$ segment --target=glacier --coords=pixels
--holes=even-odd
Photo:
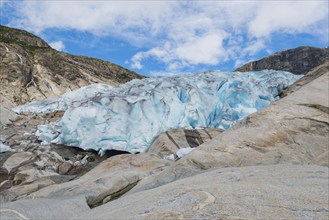
[[[36,102],[14,108],[17,113],[27,111],[44,113],[59,110],[65,110],[63,117],[58,121],[44,125],[39,125],[36,134],[40,140],[46,143],[55,143],[78,147],[86,150],[91,149],[98,151],[102,154],[107,150],[114,150],[127,151],[131,153],[145,152],[157,136],[162,132],[176,128],[192,129],[210,127],[227,129],[239,120],[265,107],[277,99],[282,90],[290,85],[301,77],[288,72],[269,70],[255,72],[230,72],[210,71],[193,75],[183,76],[137,79],[113,88],[96,84],[89,87],[90,95],[84,87],[78,92],[54,99]]]
[[[86,86],[81,88],[73,91],[68,92],[59,97],[51,98],[39,101],[34,101],[30,103],[23,105],[18,106],[12,109],[15,113],[19,114],[23,113],[28,112],[39,114],[44,114],[62,110],[63,111],[67,110],[70,107],[74,107],[76,103],[79,103],[83,101],[107,92],[111,90],[113,87],[106,84],[99,83]]]

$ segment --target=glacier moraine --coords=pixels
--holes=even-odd
[[[92,85],[64,95],[58,98],[39,101],[14,108],[16,113],[29,112],[45,113],[65,109],[65,113],[59,121],[45,125],[39,125],[36,133],[40,140],[46,143],[56,143],[79,147],[83,149],[93,149],[102,153],[110,149],[126,151],[133,153],[146,151],[158,134],[173,128],[183,128],[188,129],[210,127],[227,129],[237,121],[265,107],[278,98],[280,92],[301,77],[288,72],[268,70],[265,71],[240,73],[236,72],[224,72],[214,71],[185,76],[154,78],[148,78],[140,80],[134,80],[114,88],[101,84]]]

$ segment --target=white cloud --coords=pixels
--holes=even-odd
[[[63,51],[65,50],[65,46],[63,42],[64,41],[57,41],[49,43],[50,46],[55,49],[59,51]]]
[[[222,48],[223,35],[219,33],[207,33],[200,36],[195,36],[191,39],[187,41],[177,42],[174,41],[174,43],[169,40],[167,40],[165,44],[160,46],[161,47],[156,47],[144,52],[139,52],[134,55],[131,60],[133,68],[142,69],[142,61],[149,58],[154,58],[166,64],[167,64],[167,69],[171,71],[176,71],[179,69],[192,65],[198,65],[202,64],[207,65],[215,65],[219,63],[220,59],[226,59],[226,53],[223,47]]]
[[[265,48],[265,44],[263,40],[256,40],[258,41],[250,42],[248,46],[244,48],[243,52],[246,56],[247,54],[252,56],[256,54],[260,51]]]
[[[220,58],[226,56],[222,53],[225,53],[223,47],[222,49],[222,44],[223,38],[221,34],[213,33],[209,33],[202,36],[197,36],[192,40],[178,46],[175,51],[177,55],[178,59],[184,60],[190,64],[208,64],[213,65],[217,64]]]
[[[249,35],[257,37],[265,37],[270,36],[274,32],[279,31],[289,33],[308,31],[307,29],[314,24],[328,17],[328,4],[324,1],[276,1],[274,2],[262,2],[259,6],[258,11],[253,19],[249,22]]]
[[[272,33],[305,33],[316,35],[326,40],[328,35],[328,1],[211,1],[54,1],[26,1],[16,2],[16,9],[11,25],[24,28],[39,33],[49,28],[56,28],[71,29],[88,32],[98,36],[107,36],[116,37],[142,49],[133,56],[130,61],[133,68],[142,69],[148,59],[155,59],[166,65],[166,71],[177,71],[190,65],[217,65],[228,60],[244,60],[249,59],[260,51],[266,49],[267,43],[271,41]]]

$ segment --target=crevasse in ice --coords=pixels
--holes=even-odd
[[[133,153],[146,151],[157,135],[162,132],[174,128],[183,128],[187,129],[207,127],[228,128],[237,121],[256,111],[265,107],[275,100],[282,90],[301,77],[287,72],[267,70],[266,71],[242,73],[236,72],[221,72],[217,71],[200,73],[195,75],[174,77],[150,78],[139,80],[134,80],[115,88],[104,89],[101,93],[81,99],[78,92],[79,101],[69,100],[69,103],[61,104],[67,109],[63,117],[57,122],[45,125],[39,125],[37,133],[41,141],[80,147],[84,149],[93,149],[102,152],[112,149],[126,151]],[[39,109],[46,107],[40,103]],[[34,103],[35,107],[39,103]],[[53,107],[52,111],[57,109]]]

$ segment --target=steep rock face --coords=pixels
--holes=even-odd
[[[105,83],[114,86],[131,80],[137,78],[139,79],[143,77],[133,72],[112,63],[92,58],[80,56],[75,56],[52,49],[46,42],[30,33],[21,30],[0,26],[0,84],[1,112],[7,112],[3,109],[9,109],[13,106],[36,100],[58,96],[66,92],[70,91],[95,83]],[[3,124],[9,120],[1,120]],[[2,105],[3,101],[7,103]]]
[[[301,47],[291,49],[276,53],[260,60],[251,62],[244,65],[235,70],[236,71],[244,72],[251,71],[258,71],[268,69],[278,70],[291,72],[295,74],[305,74],[315,67],[320,65],[329,60],[329,48]]]

